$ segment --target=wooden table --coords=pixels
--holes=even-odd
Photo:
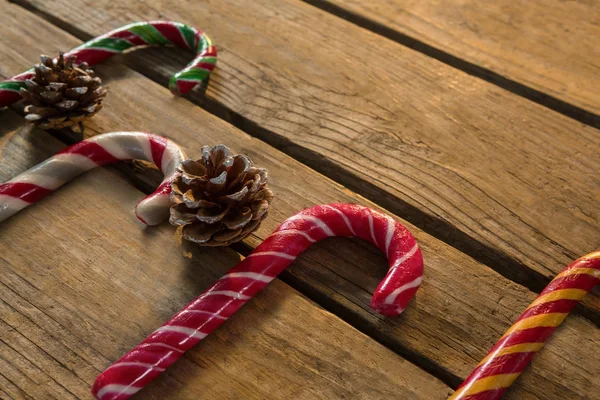
[[[104,110],[86,126],[86,135],[121,130],[145,130],[171,137],[196,156],[204,144],[224,143],[269,170],[275,198],[270,216],[248,240],[232,249],[208,249],[177,245],[170,225],[144,229],[130,213],[135,203],[160,180],[155,170],[132,170],[128,164],[94,171],[0,225],[0,399],[90,398],[89,389],[96,375],[214,281],[265,238],[283,219],[308,206],[336,201],[358,203],[386,211],[408,226],[424,249],[426,279],[411,306],[399,318],[385,319],[368,308],[369,297],[386,270],[382,254],[356,240],[331,239],[308,250],[289,270],[137,397],[151,399],[261,399],[265,398],[442,399],[449,395],[550,279],[571,260],[600,247],[600,175],[597,161],[600,149],[599,8],[595,2],[548,0],[536,2],[419,1],[259,0],[252,1],[86,0],[1,0],[0,77],[7,78],[31,66],[41,55],[67,50],[92,37],[135,20],[164,19],[185,22],[209,32],[219,50],[219,60],[207,91],[176,99],[165,88],[168,77],[190,58],[178,49],[143,49],[96,67],[110,88]],[[505,397],[512,399],[600,399],[600,296],[593,292],[567,320]],[[1,180],[6,180],[51,155],[73,139],[65,132],[47,133],[30,127],[14,109],[0,110]]]

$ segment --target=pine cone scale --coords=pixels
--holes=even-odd
[[[54,104],[61,100],[62,98],[62,93],[53,91],[48,91],[40,94],[43,99],[49,104]]]
[[[212,226],[204,224],[191,224],[187,225],[184,225],[182,229],[182,237],[187,240],[200,244],[207,244],[211,242],[212,236],[218,232],[219,228],[216,226]]]
[[[249,191],[248,187],[243,187],[242,189],[237,192],[224,196],[218,198],[217,200],[220,202],[226,203],[230,203],[230,204],[238,202],[244,198]]]
[[[58,112],[55,108],[45,107],[40,107],[31,105],[25,108],[25,112],[29,113],[38,117],[44,117],[53,116],[57,114]]]
[[[214,224],[222,220],[229,211],[229,209],[227,208],[223,210],[217,209],[215,210],[219,213],[215,213],[211,212],[212,209],[198,209],[196,213],[196,217],[198,221],[208,224]]]
[[[64,100],[54,106],[60,110],[65,111],[69,111],[75,109],[79,104],[79,102],[74,100]]]
[[[218,232],[212,236],[215,244],[226,243],[240,235],[241,231],[242,233],[242,228],[238,228],[240,229],[225,231]]]
[[[230,214],[223,222],[227,228],[232,230],[239,229],[243,228],[247,223],[249,223],[253,216],[252,210],[248,207],[244,207],[243,209],[236,212]]]
[[[30,114],[25,116],[26,120],[30,121],[31,122],[35,122],[43,118],[41,117],[43,116],[36,114]]]
[[[185,225],[196,221],[196,213],[188,213],[188,208],[181,204],[177,204],[171,207],[170,220],[171,224],[176,225]]]
[[[207,209],[218,208],[218,204],[205,200],[199,196],[195,195],[191,189],[183,194],[182,199],[185,206],[191,209]]]
[[[69,88],[64,91],[64,95],[69,99],[74,100],[80,98],[80,97],[88,92],[88,88],[86,87],[75,87],[73,88]]]
[[[224,171],[217,176],[208,180],[208,182],[206,185],[206,191],[207,191],[212,194],[220,192],[225,188],[227,178],[227,174],[226,171]]]

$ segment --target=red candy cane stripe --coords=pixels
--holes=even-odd
[[[390,268],[386,276],[377,288],[371,302],[371,307],[383,315],[394,316],[402,312],[416,292],[422,280],[423,266],[421,251],[414,238],[406,228],[386,215],[362,206],[345,204],[331,204],[309,208],[288,219],[246,258],[202,294],[149,336],[140,344],[104,371],[95,381],[91,392],[100,400],[124,400],[140,390],[176,361],[180,356],[217,328],[278,275],[312,244],[325,238],[336,236],[357,236],[376,245],[388,257]]]
[[[173,45],[190,50],[197,55],[184,69],[173,76],[169,83],[170,90],[177,95],[187,93],[199,84],[206,85],[217,61],[217,50],[207,35],[201,31],[188,25],[171,21],[149,21],[129,24],[86,42],[65,54],[65,57],[75,57],[75,64],[87,62],[90,66],[101,62],[115,55],[138,47],[150,45]],[[31,78],[36,74],[31,69],[4,81],[0,82],[0,108],[7,106],[21,99],[19,91],[24,85],[24,81]]]
[[[495,400],[500,399],[508,388],[518,377],[534,356],[543,346],[545,342],[585,295],[600,283],[600,250],[580,258],[565,268],[541,293],[509,329],[450,398],[454,400]]]
[[[155,192],[143,199],[136,207],[136,215],[145,224],[156,225],[168,217],[171,202],[169,198],[171,177],[177,172],[177,166],[186,158],[183,152],[176,144],[160,136],[141,132],[115,132],[95,136],[71,146],[45,161],[19,175],[13,179],[0,185],[0,222],[54,191],[67,182],[86,171],[96,167],[112,163],[120,160],[137,159],[153,162],[164,174],[164,179]]]

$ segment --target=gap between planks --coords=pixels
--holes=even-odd
[[[478,266],[466,257],[460,255],[460,261],[461,259],[460,265],[465,268],[469,269],[469,271],[471,267],[474,275],[475,273],[475,277],[482,277],[483,272],[483,278],[482,285],[485,286],[488,281],[485,277],[492,278],[496,279],[499,284],[501,284],[502,293],[507,293],[507,295],[501,297],[496,301],[494,301],[494,307],[499,306],[500,308],[501,310],[505,310],[505,304],[503,305],[501,304],[506,302],[508,297],[514,299],[515,296],[509,296],[507,290],[511,289],[519,294],[518,298],[524,301],[531,295],[530,291],[525,297],[525,291],[521,288],[517,288],[516,285],[511,284],[509,281],[504,281],[494,276],[497,274],[489,273],[492,271],[485,271],[488,269],[482,266]],[[435,253],[431,248],[429,263],[430,261],[432,268],[436,264],[439,266],[443,265],[445,267],[441,269],[439,268],[433,268],[438,274],[443,274],[447,270],[452,270],[452,263],[453,255],[459,256],[458,252],[454,251],[453,252],[451,248],[447,248],[449,252],[449,257],[444,259],[443,261],[438,260],[436,263],[432,258]],[[180,139],[184,137],[188,138],[188,136],[181,136],[181,132],[177,132],[177,128],[175,127],[181,126],[182,128],[189,129],[189,127],[196,126],[199,121],[190,119],[182,116],[183,121],[183,125],[177,123],[177,121],[173,121],[174,125],[174,130],[173,135],[177,135]],[[357,306],[356,298],[352,297],[347,299],[352,302],[347,304],[351,309],[347,313],[354,316],[356,318],[360,318],[360,314],[356,309],[362,305],[362,301],[360,302],[361,304]],[[307,258],[299,261],[299,265],[302,264],[302,267],[305,268],[309,267],[311,263],[322,267],[319,263],[320,260],[317,257],[316,261],[314,255],[312,257],[307,253]],[[190,104],[185,101],[173,101],[173,105],[175,109],[179,109],[186,110],[186,107],[191,114],[194,108]],[[388,340],[390,340],[390,334],[393,330],[392,329],[393,327],[391,321],[390,324],[383,325],[379,325],[379,329],[383,329],[378,333],[383,336],[388,335]],[[436,288],[434,283],[435,279],[432,279],[431,286],[424,288],[429,291],[428,295],[427,300],[434,300],[437,296],[431,296],[435,294]],[[404,329],[408,330],[411,321],[418,321],[424,318],[413,318],[419,315],[416,314],[411,314],[413,319],[409,314],[404,322],[407,324],[403,326],[403,330]],[[123,76],[124,69],[109,65],[105,67],[116,73],[115,76]],[[582,322],[581,319],[575,316],[568,321],[566,326],[563,330],[563,332],[567,332],[564,329],[568,329],[570,325],[571,326],[575,325],[576,321],[578,323]],[[495,329],[493,328],[494,324],[492,323],[492,319],[489,314],[482,318],[487,318],[490,323],[489,328],[494,330],[495,334],[500,335],[503,328]],[[132,114],[131,117],[133,118],[131,122],[140,129],[144,123],[144,122],[138,118],[137,120]],[[137,87],[143,87],[149,89],[153,88],[156,90],[157,85],[149,84],[151,82],[143,83],[138,83]],[[168,129],[166,123],[162,124],[158,121],[156,121],[156,129],[163,129],[164,132]],[[104,126],[104,129],[99,129],[101,130],[96,129],[96,131],[107,131],[106,127],[114,128],[115,121],[112,124],[108,121],[105,121],[106,124],[108,122],[108,126]],[[534,376],[536,372],[532,372],[529,377],[525,377],[520,381],[521,385],[526,382]],[[408,312],[413,313],[418,311],[419,307],[419,302],[416,302],[414,306],[411,310],[407,310]],[[299,269],[293,272],[293,273],[299,276],[305,274],[303,275],[308,275],[303,271]],[[131,79],[133,80],[127,82],[132,85],[129,89],[136,89],[135,83],[136,79]],[[486,293],[490,293],[495,292],[491,286],[485,293],[481,293],[482,297],[482,301]],[[120,94],[124,99],[128,99],[127,98],[126,86]],[[424,314],[420,316],[425,318],[423,319],[433,319],[436,317],[431,315],[428,316]],[[550,384],[551,387],[552,381],[550,381],[539,387],[543,388],[547,388]],[[257,240],[260,241],[260,236],[251,239],[253,245],[255,245]],[[434,243],[437,241],[428,239],[424,241],[424,245],[428,245],[429,241]],[[341,292],[336,292],[336,297],[344,297],[344,294]],[[439,304],[444,310],[447,307],[449,307],[447,303]],[[152,94],[152,99],[157,93],[150,91],[145,94],[149,95]],[[163,93],[168,93],[162,86],[158,92]],[[505,315],[500,315],[503,319],[505,323],[509,317]],[[403,339],[410,339],[415,333],[413,329],[413,335],[409,334]],[[551,346],[545,354],[545,355],[549,355],[553,350]],[[102,125],[103,117],[99,117],[97,120],[100,125]],[[316,270],[311,272],[314,276],[319,277],[319,274]],[[464,354],[468,356],[470,352],[469,349],[464,349]],[[325,283],[317,279],[316,285],[322,285]],[[470,344],[477,343],[478,339],[472,336],[473,342]],[[320,250],[317,254],[322,257],[325,252]],[[475,333],[482,334],[477,329],[477,327],[473,327]],[[224,125],[219,127],[227,131],[226,126],[228,124],[222,124]],[[110,114],[106,114],[106,119],[111,121]],[[119,96],[111,98],[109,101],[115,100],[115,103]],[[341,192],[336,192],[337,196],[344,197]],[[153,115],[157,116],[161,114],[156,112],[156,108]],[[510,307],[511,310],[515,310],[521,307]],[[258,145],[258,147],[262,147],[258,141],[253,145]],[[427,332],[425,331],[418,331],[419,335]],[[335,299],[328,299],[334,303],[338,300]],[[397,343],[394,346],[399,347],[404,346]],[[547,365],[558,365],[552,362]],[[286,216],[292,211],[288,209]],[[516,384],[515,389],[520,386],[519,383]],[[560,340],[561,336],[559,335],[555,337]],[[150,110],[152,109],[151,104],[148,104]],[[335,307],[343,307],[340,305],[336,304]],[[349,264],[353,264],[351,260],[348,260]],[[435,315],[435,309],[431,309],[431,310]],[[474,358],[469,361],[475,362],[475,358]],[[448,285],[443,285],[440,287],[448,287]],[[470,287],[468,290],[464,290],[466,292],[472,289]],[[325,249],[331,249],[331,247],[326,247]],[[580,358],[583,360],[588,356]],[[377,329],[377,326],[373,326],[374,329]],[[296,167],[301,167],[298,163]],[[486,324],[486,331],[488,327],[488,324]],[[465,373],[469,371],[462,371],[461,374],[464,372]],[[332,188],[337,185],[332,185],[331,184]],[[116,93],[119,94],[118,88]],[[440,247],[446,248],[445,245]],[[476,355],[477,360],[480,358]],[[162,128],[158,128],[158,127],[162,125]],[[526,388],[525,391],[530,392]],[[336,289],[339,286],[335,285]],[[456,339],[457,339],[461,336],[457,336]],[[572,350],[577,350],[577,347]],[[540,360],[544,359],[543,358],[544,354]],[[456,370],[456,367],[451,368]],[[239,144],[236,146],[238,147],[241,145]],[[439,310],[441,308],[435,307]],[[310,263],[305,262],[308,260]],[[477,291],[474,287],[473,290]],[[162,102],[162,95],[161,97],[160,97]],[[211,118],[207,118],[208,121]],[[142,124],[138,126],[136,124]],[[191,146],[195,146],[192,143]],[[422,235],[425,237],[428,235]],[[478,276],[476,272],[480,274]],[[432,278],[436,278],[434,275]],[[559,345],[554,347],[560,347]],[[442,365],[444,362],[442,359]],[[519,393],[518,391],[513,393]],[[115,130],[113,129],[107,129],[110,130]],[[132,78],[134,77],[132,73]],[[123,105],[122,103],[120,109]],[[199,137],[204,137],[203,135]],[[186,143],[188,142],[186,138]],[[357,199],[359,197],[354,197]],[[94,122],[91,123],[94,125]],[[243,135],[240,136],[243,138]],[[362,317],[364,318],[364,314]],[[200,114],[201,112],[197,113]],[[240,146],[244,147],[243,145]],[[157,100],[158,103],[158,97]],[[343,279],[343,277],[340,278]],[[164,108],[164,103],[163,106]],[[120,108],[115,108],[118,109]],[[170,126],[172,125],[167,125]],[[273,152],[276,153],[278,152]],[[456,282],[459,283],[461,282]],[[319,289],[314,289],[317,290]],[[359,310],[362,311],[364,310]],[[564,342],[563,345],[564,347]],[[207,116],[208,117],[208,113]]]
[[[11,234],[7,247],[17,251],[5,253],[5,283],[0,284],[14,286],[0,302],[0,330],[7,334],[2,338],[9,342],[8,332],[23,337],[29,347],[15,346],[6,351],[18,358],[21,353],[33,353],[24,361],[31,369],[46,373],[63,398],[69,393],[75,398],[87,398],[88,387],[96,376],[131,343],[136,343],[140,335],[156,326],[240,260],[234,249],[206,249],[185,242],[182,246],[162,246],[172,240],[172,226],[162,224],[145,233],[134,218],[124,218],[113,211],[115,203],[132,206],[140,195],[125,180],[112,176],[113,167],[90,170],[89,184],[77,179],[43,202],[47,207],[32,206],[3,224],[2,229]],[[406,367],[406,381],[412,371],[422,378],[421,386],[434,378],[408,360],[404,360],[344,323],[336,316],[324,311],[276,279],[229,321],[191,350],[140,395],[154,398],[168,393],[179,398],[195,398],[204,385],[213,382],[202,394],[208,398],[266,398],[271,387],[266,380],[282,385],[287,375],[291,393],[295,382],[311,379],[310,388],[303,389],[304,398],[315,398],[318,391],[324,397],[346,397],[354,390],[365,389],[364,397],[391,398],[404,386],[395,374]],[[0,146],[9,169],[2,172],[9,176],[65,147],[46,133],[26,126],[13,130],[22,123],[17,115],[8,110],[2,114],[7,121],[0,134]],[[450,394],[450,388],[435,379],[433,384],[421,398],[442,398]],[[1,370],[9,375],[19,366],[14,357],[0,358]],[[48,382],[32,387],[24,386],[25,390],[32,389],[34,397],[47,398]],[[368,387],[368,373],[389,380],[385,387]],[[365,380],[343,384],[345,370],[351,375],[364,372]],[[35,233],[57,215],[68,215],[34,238]],[[57,235],[70,239],[69,250],[52,244]],[[37,274],[30,272],[45,261],[53,272]],[[100,209],[85,199],[96,197],[109,207]],[[406,385],[406,396],[412,398],[407,389],[420,390],[419,384]],[[26,263],[22,263],[24,251],[34,245]],[[294,353],[294,358],[286,361],[285,352]],[[159,285],[148,282],[159,276]],[[128,304],[127,310],[120,310],[119,304]],[[73,199],[71,205],[64,201],[65,196]],[[142,288],[134,288],[138,282],[145,282]],[[261,329],[246,329],[252,323]],[[318,350],[320,346],[339,352]],[[96,246],[89,246],[90,239],[97,242]],[[347,361],[349,369],[339,367]],[[184,380],[174,384],[175,376]],[[163,269],[168,259],[170,270]],[[262,368],[247,368],[253,363]],[[18,390],[18,378],[12,385]],[[378,371],[381,366],[389,372]]]
[[[381,334],[377,329],[359,316],[347,309],[344,305],[334,302],[326,295],[292,274],[286,269],[276,278],[308,298],[316,304],[383,346],[389,349],[412,364],[436,378],[455,391],[463,379],[438,365],[433,361],[411,350],[398,345]],[[133,165],[131,161],[120,161],[103,168],[115,171],[127,182],[133,187],[146,195],[151,194],[162,180],[162,173],[148,163],[146,168]],[[67,146],[74,144],[83,139],[76,133],[68,129],[45,131],[51,136]],[[227,246],[235,252],[246,257],[255,249],[244,241]]]
[[[431,214],[398,197],[392,196],[382,188],[357,175],[323,155],[304,146],[244,116],[220,102],[196,91],[190,94],[186,98],[216,116],[248,134],[260,140],[360,195],[395,214],[433,236],[486,265],[510,280],[538,293],[550,282],[549,278],[499,249],[486,244],[443,219]],[[24,0],[8,0],[8,2],[20,6],[83,41],[90,40],[93,36],[73,25]],[[165,86],[168,80],[159,72],[146,70],[137,64],[133,54],[133,60],[123,60],[124,64],[152,80]],[[151,192],[154,179],[145,177],[143,173],[132,174],[122,167],[120,171],[130,175],[130,181],[137,188],[147,193]],[[574,311],[600,327],[600,313],[592,307],[578,305]],[[337,6],[315,0],[302,0],[302,1],[339,17],[342,15],[325,8]],[[73,144],[76,137],[63,132],[54,134],[65,143]],[[414,48],[409,44],[390,38],[408,47]],[[437,59],[437,58],[416,48],[415,50]],[[349,11],[339,9],[340,13]],[[349,20],[352,24],[357,22]]]
[[[362,305],[351,298],[347,299],[353,303],[350,309],[347,304],[337,303],[328,296],[328,292],[319,290],[319,288],[314,287],[302,277],[298,277],[303,273],[287,271],[282,275],[282,280],[308,297],[327,310],[390,349],[412,363],[441,380],[449,386],[456,388],[463,379],[435,362],[410,348],[402,345],[393,340],[385,330],[381,331],[381,327],[365,319],[355,308],[361,309]],[[128,168],[122,170],[134,180],[138,180],[139,187],[145,187],[149,193],[160,180],[158,170],[137,171],[142,173],[143,179]],[[299,266],[306,267],[307,262],[313,262],[308,254],[303,256],[297,261]],[[243,254],[248,253],[252,246],[247,246],[245,251],[242,244],[233,249]],[[68,142],[73,140],[68,130],[60,132],[63,139]],[[249,239],[255,247],[261,239],[257,237]],[[319,251],[316,247],[313,251]],[[499,336],[502,332],[497,332]],[[343,293],[338,293],[343,296]]]
[[[490,69],[474,63],[428,44],[416,38],[396,30],[374,20],[341,7],[328,1],[318,0],[300,0],[315,7],[396,42],[437,60],[477,78],[481,79],[552,110],[600,130],[600,119],[599,115],[527,85],[507,77]]]

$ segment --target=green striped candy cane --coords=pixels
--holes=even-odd
[[[182,71],[178,72],[170,79],[169,88],[174,94],[179,95],[185,94],[199,84],[207,85],[211,71],[215,68],[217,56],[217,50],[208,36],[198,29],[182,23],[167,21],[150,21],[133,23],[114,30],[87,42],[65,54],[65,57],[75,57],[75,64],[86,62],[91,66],[103,61],[112,56],[139,46],[156,45],[174,45],[194,51],[196,56]],[[19,90],[26,85],[24,81],[34,76],[33,68],[0,83],[0,107],[4,107],[20,100]]]

